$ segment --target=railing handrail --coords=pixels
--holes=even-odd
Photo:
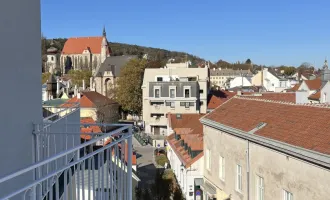
[[[80,103],[78,102],[70,102],[68,103],[63,103],[66,104],[71,104],[74,106],[68,107],[56,107],[54,108],[59,108],[64,109],[59,111],[58,111],[49,116],[46,117],[42,119],[45,120],[50,120],[48,119],[59,115],[61,112],[68,111],[69,109],[78,108],[80,107]]]
[[[131,137],[132,137],[132,134],[128,135],[127,135],[111,143],[110,144],[110,145],[105,146],[89,154],[80,158],[79,159],[79,160],[72,162],[58,170],[53,172],[42,178],[34,181],[30,184],[4,197],[3,199],[8,199],[27,190],[28,189],[38,184],[43,181],[44,181],[73,166],[78,164],[83,161],[84,161],[93,156],[118,143]],[[0,184],[5,181],[11,179],[4,179],[5,177],[1,179],[0,180]],[[17,175],[15,177],[11,177],[12,179],[19,175]],[[69,153],[64,153],[66,154],[62,156],[64,156]],[[38,166],[34,168],[41,167],[39,166]],[[31,170],[34,169],[33,167]],[[48,160],[50,159],[45,159]],[[14,173],[15,174],[18,172]]]
[[[102,136],[92,139],[82,144],[78,145],[77,146],[67,150],[65,152],[61,152],[53,156],[42,161],[40,161],[36,163],[26,167],[25,168],[10,174],[1,178],[0,179],[0,184],[6,181],[16,177],[34,169],[35,169],[43,165],[53,161],[59,158],[63,157],[68,154],[72,153],[80,149],[90,145],[100,140],[113,135],[119,133],[124,130],[128,128],[130,128],[131,125],[121,125],[124,126],[120,128],[115,130],[108,133],[106,133]],[[123,133],[123,134],[127,134],[127,133]],[[130,130],[128,133],[129,135]]]

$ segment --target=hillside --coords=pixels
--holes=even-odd
[[[204,60],[204,59],[198,57],[184,52],[171,51],[163,49],[148,47],[141,46],[128,44],[112,42],[110,42],[109,45],[112,51],[112,55],[116,56],[119,55],[138,55],[142,57],[144,54],[148,54],[149,58],[149,59],[154,61],[156,60],[164,62],[166,62],[170,59],[175,59],[174,63],[175,62],[182,62],[186,61],[186,59],[190,60],[193,64],[198,64],[205,61]],[[65,43],[67,39],[65,38],[55,38],[54,40],[53,38],[54,45],[57,49],[62,50]],[[43,45],[42,50],[43,53],[46,53],[46,49],[50,48],[51,40],[52,39],[48,39],[43,41]]]

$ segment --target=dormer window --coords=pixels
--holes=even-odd
[[[157,77],[157,82],[162,82],[163,81],[163,77]]]

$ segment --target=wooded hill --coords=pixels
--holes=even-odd
[[[166,63],[169,59],[174,59],[173,63],[174,62],[178,63],[179,62],[184,62],[189,59],[192,63],[196,65],[205,62],[205,60],[196,56],[182,52],[172,51],[163,49],[141,46],[121,43],[111,42],[110,41],[109,45],[112,51],[112,55],[114,56],[123,55],[137,55],[141,57],[145,54],[148,54],[149,59],[153,61],[158,60]],[[57,49],[62,50],[67,39],[65,38],[55,38],[54,40],[53,38],[54,45]],[[43,54],[45,54],[47,49],[51,46],[51,39],[43,39],[42,44],[42,50]]]

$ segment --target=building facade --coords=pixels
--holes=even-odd
[[[221,200],[228,199],[239,199],[243,200],[254,199],[274,199],[289,200],[296,199],[307,200],[328,199],[327,188],[329,184],[330,172],[329,168],[330,164],[329,138],[327,134],[330,130],[326,119],[320,119],[329,116],[328,108],[297,105],[275,101],[235,97],[200,120],[204,125],[204,182],[202,186],[206,200],[213,199]],[[318,119],[313,122],[309,119]]]
[[[199,114],[169,114],[168,119],[168,130],[171,130],[170,134],[167,138],[167,156],[171,167],[177,179],[183,194],[186,200],[194,200],[201,196],[201,192],[200,185],[203,179],[203,128],[199,120],[203,115]]]
[[[182,114],[187,113],[206,113],[207,109],[207,98],[209,86],[208,75],[208,68],[162,68],[160,69],[145,69],[144,78],[142,86],[143,94],[143,118],[145,125],[145,129],[146,133],[150,133],[156,135],[167,135],[167,113],[178,113]]]
[[[125,55],[123,56],[115,56],[107,57],[103,63],[97,68],[90,79],[90,84],[92,92],[93,91],[95,91],[105,96],[110,97],[112,96],[113,87],[117,86],[116,85],[116,81],[120,76],[120,74],[121,68],[125,66],[129,61],[130,60],[134,58],[138,58],[135,56],[131,56]]]
[[[276,72],[267,68],[265,68],[261,71],[257,71],[259,72],[253,76],[251,81],[253,86],[262,86],[266,91],[277,92],[281,92],[286,89],[291,88],[291,84],[289,80],[284,77],[279,76]]]
[[[231,69],[213,68],[214,69],[210,69],[210,81],[212,86],[216,86],[221,88],[222,89],[228,88],[229,87],[228,84],[230,81],[230,80],[235,78],[238,77],[252,76],[252,74],[250,70],[235,70]]]
[[[63,74],[67,73],[70,69],[76,70],[80,70],[82,69],[95,71],[97,67],[99,67],[111,53],[106,36],[106,32],[104,27],[103,31],[103,35],[100,37],[83,37],[69,38],[65,43],[63,49],[61,53],[60,62],[60,66]]]

